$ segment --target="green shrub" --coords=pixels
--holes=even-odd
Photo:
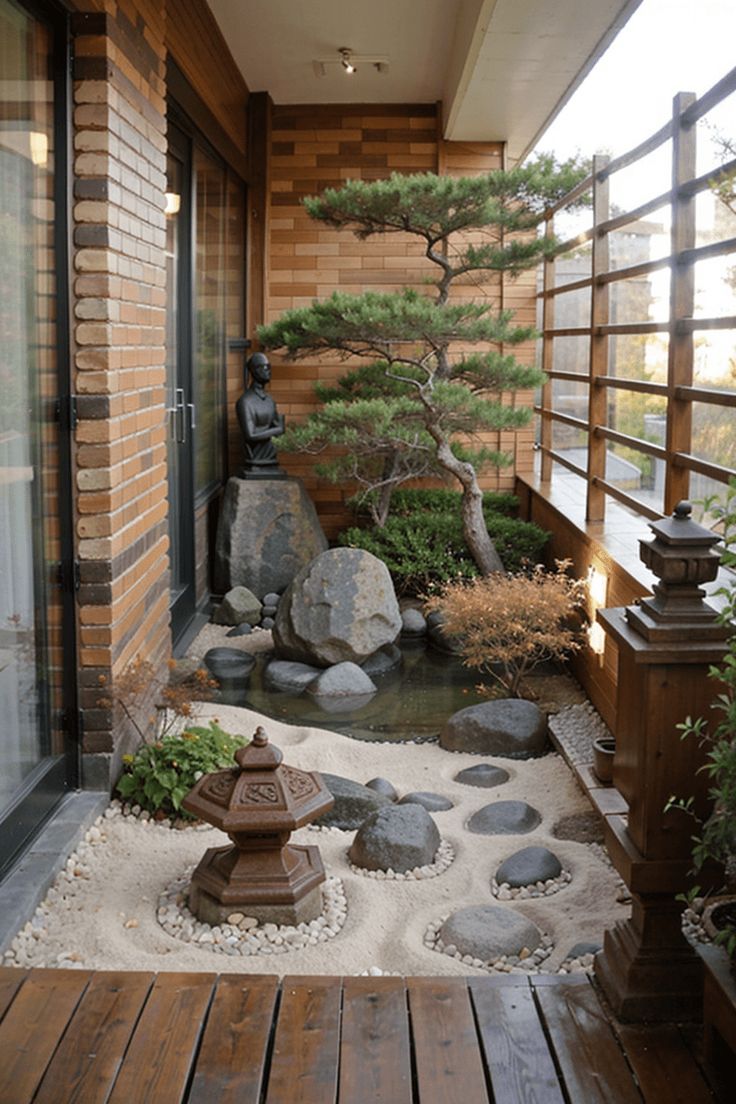
[[[193,819],[190,814],[180,809],[183,799],[202,775],[232,765],[235,752],[250,740],[246,737],[232,735],[224,731],[215,720],[207,726],[190,726],[180,734],[168,733],[156,742],[144,744],[134,754],[123,756],[124,771],[118,783],[117,789],[122,798],[154,814],[175,815]]]
[[[407,514],[392,514],[382,529],[353,527],[341,532],[339,539],[341,544],[364,549],[383,560],[391,573],[397,591],[416,594],[426,593],[442,583],[478,576],[478,570],[464,541],[459,505],[457,500],[448,511],[417,511]],[[534,524],[487,510],[485,514],[487,527],[507,572],[518,572],[539,561],[549,534]],[[397,492],[396,497],[400,494],[421,494],[427,492]]]
[[[445,488],[399,489],[394,491],[391,497],[391,517],[413,515],[419,511],[436,513],[455,512],[460,517],[462,498],[461,492]],[[484,513],[501,514],[514,517],[518,509],[518,498],[510,492],[485,492],[483,496]],[[352,501],[359,515],[367,512],[371,497],[376,497],[376,491],[369,494],[357,496]]]

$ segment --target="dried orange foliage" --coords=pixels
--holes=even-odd
[[[525,676],[539,663],[550,660],[561,660],[581,646],[579,613],[584,605],[586,589],[584,581],[570,578],[566,573],[569,561],[558,561],[556,572],[547,572],[540,565],[530,574],[508,574],[496,573],[469,581],[448,584],[440,594],[428,599],[427,608],[441,612],[443,632],[456,641],[465,665],[482,671],[492,679],[494,690],[507,696],[521,697],[521,684]]]
[[[168,680],[157,673],[150,662],[137,655],[114,684],[111,694],[98,700],[101,707],[118,707],[122,709],[144,742],[160,739],[192,715],[192,703],[211,699],[211,692],[220,685],[205,668],[199,668],[185,678],[176,679],[177,663],[173,659],[168,661]],[[156,712],[142,721],[138,704],[144,697],[148,700],[153,699]],[[105,676],[100,676],[99,685],[104,688],[108,684]]]

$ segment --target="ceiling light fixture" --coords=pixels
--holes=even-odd
[[[341,64],[347,75],[353,74],[357,71],[351,60],[352,52],[349,48],[339,48],[339,52],[341,60]]]
[[[366,69],[372,68],[376,73],[387,74],[389,67],[389,60],[386,55],[368,54],[364,55],[354,53],[352,49],[344,47],[339,49],[332,56],[313,59],[312,65],[315,76],[319,78],[325,78],[331,69],[338,67],[347,75],[353,75],[361,66],[361,75],[365,76]]]

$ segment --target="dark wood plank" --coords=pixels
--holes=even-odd
[[[61,1093],[66,1104],[104,1104],[117,1075],[124,1055],[155,977],[153,973],[131,972],[101,972],[94,975],[77,1008],[44,1077],[33,1104],[58,1104]]]
[[[494,1099],[509,1104],[565,1104],[545,1034],[541,1025],[534,998],[527,979],[519,978],[515,987],[495,984],[496,978],[471,978],[469,985],[486,1062],[490,1075]]]
[[[556,984],[540,983],[532,978],[534,993],[543,1015],[568,1096],[571,1104],[641,1104],[642,1099],[596,995],[587,979],[555,979]]]
[[[91,976],[90,972],[79,970],[34,969],[30,972],[0,1025],[0,1100],[5,1104],[27,1104],[36,1090]]]
[[[646,1104],[713,1104],[713,1096],[680,1032],[675,1025],[619,1025],[616,1029],[620,1042],[633,1069]]]
[[[468,988],[464,978],[412,978],[407,981],[419,1100],[424,1104],[488,1104],[485,1076]]]
[[[219,979],[197,1059],[196,1070],[188,1098],[188,1104],[259,1104],[263,1081],[267,1051],[279,988],[278,978],[273,976],[224,975]]]
[[[173,973],[158,975],[135,1031],[109,1099],[110,1104],[177,1104],[183,1097],[202,1027],[216,979],[216,975],[197,973]]]
[[[337,1093],[339,1054],[341,979],[332,977],[284,977],[266,1098],[267,1104],[335,1104]]]
[[[26,972],[15,968],[3,967],[0,971],[0,1021],[2,1019],[15,996],[26,977]]]
[[[345,979],[343,985],[342,1037],[340,1056],[340,1078],[339,1099],[354,1104],[375,1104],[380,1101],[395,1104],[412,1104],[410,1039],[405,981],[400,978],[381,978],[360,977]]]

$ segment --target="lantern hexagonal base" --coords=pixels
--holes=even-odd
[[[212,925],[222,924],[232,912],[242,912],[262,922],[293,925],[313,920],[321,914],[322,906],[320,887],[326,876],[317,846],[288,845],[283,848],[243,853],[235,846],[208,849],[192,876],[189,898],[189,908],[200,921]]]

